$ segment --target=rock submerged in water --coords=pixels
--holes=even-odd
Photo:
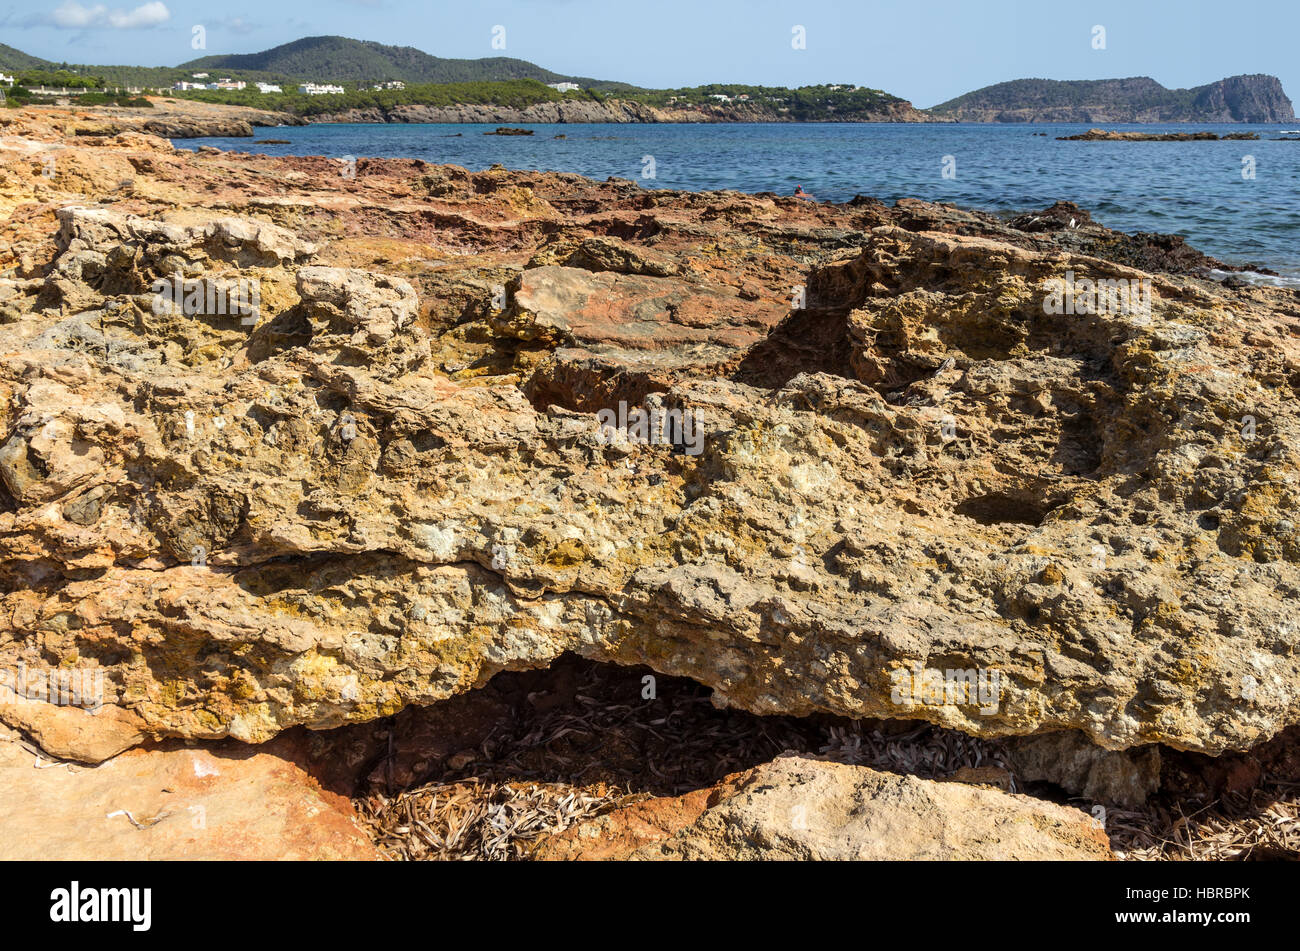
[[[563,652],[689,677],[714,689],[716,701],[756,712],[920,719],[987,737],[1075,730],[1113,751],[1155,743],[1210,753],[1247,748],[1300,719],[1299,537],[1291,514],[1300,495],[1294,291],[1220,286],[1197,275],[1216,262],[1155,236],[1122,236],[1060,206],[1018,222],[917,201],[830,206],[734,193],[647,192],[632,182],[367,159],[346,182],[330,159],[179,153],[152,137],[65,137],[28,112],[5,127],[61,151],[52,179],[35,163],[11,162],[9,190],[28,209],[2,225],[0,305],[8,346],[0,358],[0,665],[103,670],[106,702],[140,735],[264,740],[297,723],[317,728],[374,719],[471,689],[499,670],[546,666]],[[597,414],[622,406],[691,421],[701,439],[645,439],[603,428]],[[194,307],[158,308],[154,282],[179,276],[197,288]],[[227,290],[256,279],[261,307],[251,323],[221,304]],[[30,705],[21,728],[37,734],[58,707]],[[121,730],[81,750],[118,748]],[[114,189],[133,173],[129,206]]]
[[[1058,141],[1223,141],[1233,140],[1252,141],[1259,139],[1259,135],[1253,132],[1229,133],[1222,135],[1207,131],[1191,133],[1182,132],[1170,133],[1159,133],[1136,131],[1114,131],[1093,128],[1084,133],[1057,137]]]

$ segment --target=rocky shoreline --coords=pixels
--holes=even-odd
[[[756,105],[734,104],[724,107],[666,109],[653,107],[636,101],[611,99],[603,102],[581,100],[541,103],[522,108],[467,104],[444,107],[401,105],[386,109],[376,108],[356,109],[310,117],[310,123],[489,123],[504,122],[527,123],[717,123],[788,122],[795,121],[775,109]],[[837,119],[832,121],[881,122],[925,122],[950,121],[933,117],[903,100],[883,106],[871,119]]]
[[[793,121],[770,109],[741,105],[728,108],[658,109],[638,102],[615,100],[600,102],[572,100],[534,105],[524,108],[464,104],[447,107],[400,105],[389,109],[369,108],[302,117],[290,113],[185,100],[151,97],[152,109],[105,108],[84,112],[73,133],[86,136],[110,136],[133,130],[172,139],[207,137],[253,137],[257,128],[328,123],[441,123],[456,124],[489,123],[709,123],[786,122]],[[845,121],[910,122],[939,121],[903,102],[886,105],[873,119]],[[67,111],[45,106],[41,111],[66,118]]]
[[[49,121],[73,135],[92,137],[112,137],[123,133],[136,132],[172,139],[207,137],[253,137],[257,128],[307,125],[306,119],[288,113],[237,106],[228,106],[185,100],[150,98],[154,106],[148,109],[109,107],[90,110],[72,110],[55,107],[32,107],[32,113],[47,117]]]
[[[1078,809],[1021,794],[1039,782],[1110,809],[1135,809],[1174,784],[1167,762],[1248,760],[1300,721],[1300,538],[1291,515],[1300,499],[1298,293],[1208,280],[1223,265],[1170,235],[1115,233],[1069,202],[1008,219],[915,200],[820,204],[764,193],[647,191],[633,181],[383,160],[186,152],[136,127],[83,132],[122,117],[34,108],[0,115],[0,671],[21,671],[0,711],[15,801],[48,799],[26,757],[166,766],[177,754],[310,787],[278,821],[316,809],[344,823],[351,857],[444,855],[445,847],[385,840],[423,782],[462,783],[469,763],[523,763],[526,743],[492,753],[464,722],[486,716],[511,677],[552,676],[525,696],[579,704],[564,678],[613,678],[608,705],[653,721],[696,688],[742,732],[759,716],[814,731],[797,758],[752,758],[690,790],[658,789],[652,806],[574,783],[527,801],[552,818],[510,857],[638,857],[1090,857],[1137,848]],[[913,829],[882,855],[864,826],[836,827],[844,852],[790,829],[762,856],[745,831],[802,785],[825,790],[825,802],[870,802],[869,820]],[[358,812],[320,792],[323,743],[370,745],[377,722],[413,728],[410,776],[394,783],[394,740],[385,738],[383,795],[367,791]],[[897,736],[944,745],[953,768],[938,774],[864,752]],[[1016,815],[1040,833],[1003,837],[1001,853],[938,849],[943,829],[1002,828]],[[238,782],[219,801],[269,854],[283,829],[238,811]],[[95,674],[101,689],[95,711],[49,692],[60,677]],[[485,816],[519,798],[505,770],[487,802],[482,785],[455,793]],[[340,827],[302,824],[288,848],[310,855],[337,846]],[[232,742],[264,745],[243,768],[223,753]],[[347,784],[362,784],[376,753],[357,753]],[[637,429],[634,413],[669,426]]]

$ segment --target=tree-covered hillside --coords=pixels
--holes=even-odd
[[[0,44],[0,71],[10,72],[29,69],[48,69],[56,67],[53,63],[28,54],[4,44]]]
[[[206,71],[210,78],[227,77],[252,83],[262,81],[289,87],[304,82],[365,85],[398,79],[409,84],[494,82],[527,79],[544,83],[575,82],[584,88],[615,92],[636,89],[630,84],[563,75],[522,60],[506,57],[488,57],[480,59],[442,59],[410,47],[389,46],[375,42],[329,37],[308,37],[262,52],[250,54],[209,55],[174,67],[53,63],[0,44],[0,71],[11,72],[33,69],[64,70],[75,74],[102,78],[108,87],[163,88]]]
[[[606,88],[627,87],[621,84],[559,74],[522,60],[506,57],[490,57],[478,59],[446,59],[433,56],[412,47],[400,47],[336,36],[305,37],[260,53],[206,56],[181,65],[188,71],[256,72],[313,81],[369,83],[398,80],[408,83],[453,83],[533,79],[545,83],[572,81],[586,87]]]
[[[703,86],[661,90],[642,90],[620,93],[620,98],[636,100],[660,108],[707,107],[747,105],[769,109],[794,121],[817,121],[842,117],[848,119],[862,113],[875,114],[885,107],[905,101],[881,90],[842,84],[827,84],[795,88],[755,86],[736,84],[712,84]]]

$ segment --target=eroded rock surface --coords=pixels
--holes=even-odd
[[[1061,206],[1011,222],[922,202],[817,205],[765,195],[647,191],[631,182],[361,159],[351,180],[331,160],[177,153],[152,136],[69,137],[30,111],[0,118],[0,444],[0,666],[103,670],[108,703],[148,735],[263,740],[286,728],[368,720],[465,691],[501,670],[544,666],[564,651],[692,678],[715,689],[716,701],[757,712],[921,719],[989,737],[1077,729],[1111,750],[1156,743],[1211,753],[1248,747],[1300,719],[1296,531],[1300,297],[1285,289],[1223,286],[1195,275],[1212,261],[1157,236],[1121,236]],[[595,414],[622,403],[684,414],[702,438],[645,444],[603,430]],[[1122,283],[1143,306],[1050,312],[1053,281]],[[153,282],[179,274],[205,291],[199,308],[159,308]],[[256,279],[260,308],[253,321],[207,301]]]
[[[729,778],[716,787],[673,798],[647,800],[625,806],[583,822],[542,843],[535,857],[542,860],[705,860],[709,861],[980,860],[1111,860],[1106,834],[1090,816],[1075,809],[959,782],[938,782],[880,772],[872,769],[789,755]]]
[[[379,855],[356,821],[346,799],[324,791],[297,765],[264,752],[199,749],[133,750],[93,769],[52,763],[26,749],[12,732],[0,727],[0,778],[6,791],[0,803],[0,860],[253,860],[376,859]]]

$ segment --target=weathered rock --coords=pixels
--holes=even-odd
[[[136,713],[114,706],[91,709],[17,697],[11,688],[0,686],[0,721],[31,736],[48,753],[59,758],[85,763],[100,763],[140,744],[145,738],[145,724]]]
[[[565,262],[568,266],[583,268],[592,271],[612,271],[629,274],[640,274],[662,277],[672,277],[682,272],[678,263],[647,250],[631,246],[617,239],[608,237],[594,237],[584,240]]]
[[[211,749],[134,750],[92,769],[45,762],[22,747],[13,734],[0,728],[0,774],[6,794],[0,800],[0,859],[50,861],[379,859],[379,855],[354,819],[347,799],[325,792],[298,766],[265,753]]]
[[[297,288],[308,316],[328,321],[341,321],[344,326],[360,334],[357,344],[382,345],[407,323],[414,318],[418,305],[415,293],[407,281],[361,271],[316,266],[302,268],[297,273]]]
[[[152,119],[144,122],[142,128],[147,133],[167,138],[228,137],[250,137],[254,134],[252,125],[243,119],[217,119],[177,118]]]
[[[1007,744],[1010,763],[1023,781],[1050,781],[1070,793],[1102,802],[1131,807],[1139,807],[1160,787],[1161,759],[1159,748],[1154,746],[1122,751],[1100,749],[1078,734],[1066,732],[1017,739]]]
[[[0,268],[9,271],[0,388],[0,664],[103,669],[107,704],[139,718],[151,735],[263,740],[290,726],[366,721],[463,692],[503,669],[544,666],[565,651],[691,678],[714,688],[716,701],[757,712],[921,719],[987,737],[1076,730],[1108,750],[1158,743],[1210,753],[1247,748],[1300,719],[1300,540],[1290,516],[1300,494],[1294,292],[1224,286],[1194,276],[1213,261],[1169,255],[1166,274],[1127,264],[1160,242],[1117,235],[1091,220],[1027,231],[989,216],[923,203],[818,206],[761,195],[648,193],[633,183],[369,159],[346,181],[331,160],[157,152],[131,143],[84,146],[23,113],[23,162],[0,165],[15,212],[1,225]],[[153,312],[148,286],[177,268],[193,280],[259,279],[263,312],[254,328],[222,315]],[[645,443],[603,429],[595,414],[621,401],[690,419],[692,432]],[[1104,291],[1098,305],[1052,308],[1065,279]],[[61,147],[60,178],[43,178],[32,145]],[[137,170],[130,196],[112,191],[125,168]]]
[[[1112,858],[1105,834],[1091,817],[1075,809],[960,783],[944,783],[790,755],[729,778],[717,787],[680,797],[639,802],[583,822],[542,843],[534,857],[544,860],[602,859],[675,860],[1107,860]]]
[[[719,366],[738,360],[743,350],[761,340],[765,329],[775,325],[788,311],[785,300],[744,300],[735,289],[604,270],[594,272],[583,268],[546,266],[527,269],[510,288],[512,307],[493,323],[500,334],[530,342],[535,341],[576,347],[631,369],[675,370],[684,367]]]

